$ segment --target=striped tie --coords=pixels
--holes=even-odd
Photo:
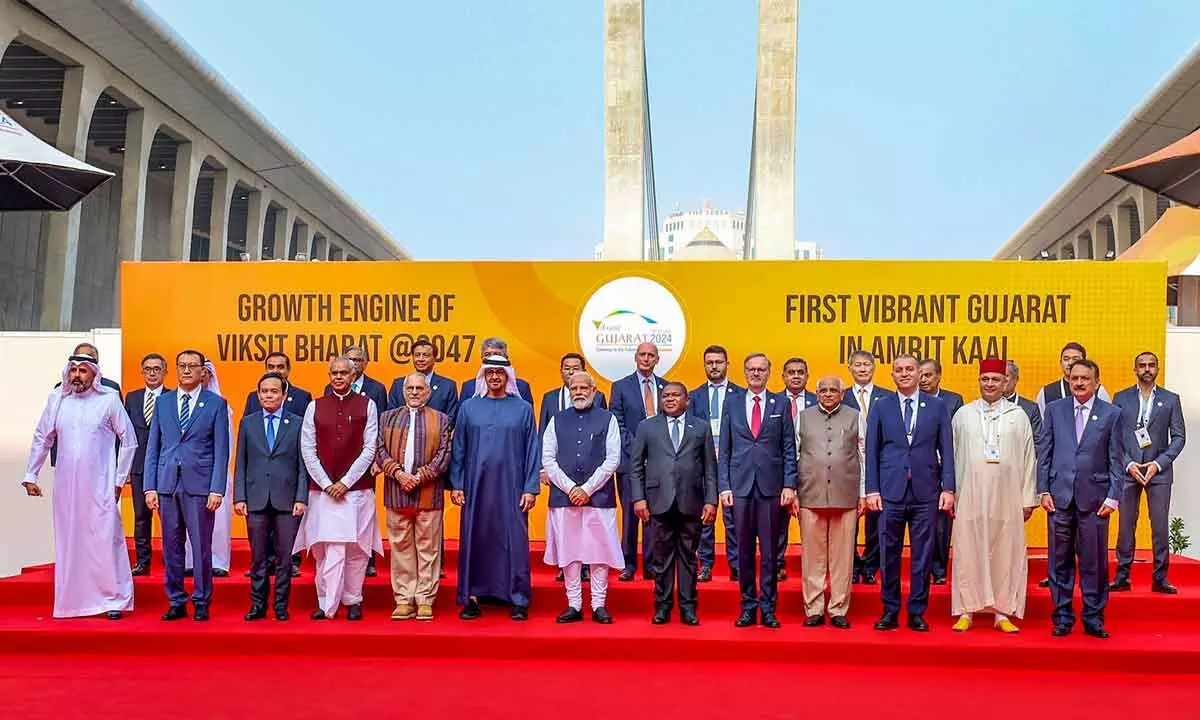
[[[186,431],[191,419],[190,406],[190,396],[186,394],[182,398],[182,405],[179,414],[179,422],[181,433]]]
[[[151,425],[154,413],[154,395],[148,389],[145,393],[144,415],[145,422],[147,426]]]

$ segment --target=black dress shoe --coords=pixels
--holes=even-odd
[[[908,618],[907,626],[911,630],[921,632],[929,632],[929,627],[927,623],[921,615],[913,615]]]
[[[786,581],[788,578],[788,574],[786,568],[780,567],[777,572],[777,581]]]
[[[565,581],[564,571],[561,568],[556,575],[555,581],[561,583]]]
[[[590,582],[590,565],[583,565],[581,572],[581,582]]]
[[[697,579],[698,582],[711,582],[712,578],[712,572],[711,568],[701,568],[698,574]]]
[[[244,621],[252,621],[261,620],[266,618],[266,610],[265,606],[255,605],[248,611],[244,617]]]
[[[825,621],[824,615],[811,615],[806,617],[803,623],[804,627],[818,627],[824,625]]]
[[[193,616],[193,620],[197,622],[205,622],[209,621],[209,611],[207,607],[202,608],[195,608]]]
[[[1050,583],[1049,579],[1048,577],[1042,579],[1038,584],[1038,588],[1048,588]]]
[[[228,577],[229,571],[224,569],[214,568],[212,571],[213,576],[219,578],[223,578]]]
[[[184,570],[184,576],[185,578],[189,578],[194,577],[194,570],[189,568]]]
[[[899,629],[898,614],[888,612],[884,612],[881,616],[879,620],[875,623],[874,628],[881,631]]]
[[[619,582],[629,582],[634,580],[635,572],[631,568],[627,568],[622,571],[618,577]]]
[[[312,620],[317,621],[321,621],[328,620],[329,618],[322,609],[318,608],[319,609],[314,610],[310,616]]]
[[[347,606],[347,621],[361,621],[363,617],[363,613],[361,603]]]
[[[285,608],[276,608],[274,611],[274,616],[277,621],[288,621],[290,616],[288,610]]]
[[[761,616],[761,625],[771,629],[777,629],[781,627],[781,625],[774,612],[764,612]]]
[[[944,575],[937,575],[932,578],[931,583],[934,585],[947,585],[947,577]]]
[[[863,583],[868,585],[872,585],[876,584],[876,571],[869,570],[864,572],[863,577]]]
[[[613,619],[608,610],[604,607],[592,608],[591,617],[592,621],[599,624],[613,624]]]
[[[252,570],[247,570],[243,573],[244,577],[252,577],[253,573],[252,574]],[[269,578],[270,574],[268,574]]]
[[[1070,625],[1064,624],[1056,624],[1052,631],[1052,636],[1057,637],[1064,637],[1070,634],[1072,629]]]
[[[680,622],[685,625],[692,626],[698,626],[700,623],[695,613],[690,611],[680,611]]]
[[[291,578],[297,578],[301,576],[301,571],[299,565],[293,565],[291,569]]]
[[[149,563],[137,563],[131,570],[132,576],[146,576],[150,574]]]
[[[832,616],[829,621],[831,626],[838,629],[845,630],[850,629],[850,621],[844,616]]]
[[[729,577],[731,581],[735,583],[739,581],[739,573],[735,570],[731,570]]]
[[[186,606],[182,605],[171,606],[160,618],[164,621],[173,621],[187,618],[188,614]]]
[[[670,623],[670,610],[660,609],[655,611],[655,613],[651,620],[652,624],[659,625]]]
[[[750,627],[754,625],[756,621],[755,612],[752,610],[743,610],[734,623],[735,627],[741,628]]]
[[[365,572],[366,577],[372,578],[377,576],[377,570],[374,564],[369,564]]]
[[[1108,588],[1110,592],[1127,592],[1131,591],[1131,584],[1128,580],[1120,579],[1111,583]]]
[[[460,619],[465,620],[474,620],[480,618],[482,614],[481,608],[476,600],[470,599],[466,605],[462,609],[459,614]]]
[[[556,617],[556,623],[561,624],[566,624],[580,622],[584,619],[581,610],[568,606],[569,607]]]
[[[123,617],[123,613],[120,611],[108,611],[106,614],[106,618],[109,620],[121,620]]]
[[[1083,630],[1084,634],[1093,637],[1101,639],[1108,639],[1110,636],[1108,632],[1104,629],[1103,625],[1090,625],[1085,623]]]
[[[647,568],[643,571],[643,575],[644,579],[653,581],[655,578],[655,574],[653,570]]]
[[[863,580],[863,574],[861,570],[855,569],[852,575],[852,584],[861,584]]]
[[[528,613],[529,609],[528,606],[522,605],[514,605],[511,610],[510,617],[513,621],[524,621],[528,620]]]
[[[1151,585],[1151,592],[1170,595],[1178,595],[1178,588],[1165,581]]]

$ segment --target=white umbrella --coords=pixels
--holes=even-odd
[[[0,211],[40,211],[69,209],[110,178],[114,174],[92,166],[60,151],[30,133],[4,113],[0,111]]]

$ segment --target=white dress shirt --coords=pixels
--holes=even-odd
[[[644,404],[645,382],[649,380],[649,386],[652,402],[653,414],[658,414],[658,404],[659,400],[658,395],[659,390],[656,378],[652,374],[649,376],[644,376],[639,372],[635,373],[638,383],[638,393]]]
[[[423,408],[414,408],[408,407],[408,417],[406,439],[403,462],[403,468],[405,472],[412,474],[414,469],[415,457],[415,421],[416,414]]]
[[[907,396],[897,389],[897,396],[899,401],[900,413],[902,424],[904,418],[905,402],[911,399],[911,408],[912,412],[911,425],[904,428],[910,445],[917,423],[917,417],[920,405],[919,396],[919,390],[914,390],[912,394]]]
[[[195,415],[198,407],[198,399],[202,389],[202,385],[198,385],[190,391],[186,391],[179,387],[177,393],[177,413],[182,412],[183,400],[185,396],[189,398],[189,424],[191,421],[191,417]]]
[[[747,388],[745,399],[745,408],[747,425],[751,424],[754,402],[754,398],[759,398],[761,417],[764,423],[768,416],[768,392],[765,388],[757,394]]]
[[[323,468],[317,454],[315,420],[316,400],[306,407],[301,434],[301,453],[310,476],[323,491],[334,483]],[[373,402],[367,402],[367,416],[362,438],[363,449],[352,464],[345,476],[336,480],[348,488],[366,473],[370,466],[375,454],[378,437],[378,422],[377,411]],[[334,391],[333,396],[343,399],[349,395],[339,395]]]
[[[1079,408],[1083,408],[1082,414],[1089,419],[1085,423],[1085,433],[1088,422],[1090,424],[1090,416],[1094,408],[1094,403],[1096,396],[1094,396],[1086,402],[1081,404],[1073,396],[1067,395],[1072,398],[1073,411],[1070,432],[1075,433],[1075,413],[1079,413]],[[1106,498],[1103,504],[1114,510],[1119,509],[1119,503],[1117,499],[1113,498]]]

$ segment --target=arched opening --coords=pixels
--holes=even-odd
[[[302,255],[307,256],[308,250],[309,226],[298,218],[294,223],[289,241],[286,259],[297,259],[297,255]]]
[[[1141,234],[1141,228],[1140,215],[1137,204],[1132,201],[1120,206],[1118,211],[1124,214],[1125,220],[1128,224],[1129,238],[1130,247],[1140,240]]]
[[[244,255],[249,258],[250,246],[248,240],[250,187],[238,182],[233,188],[230,203],[230,211],[226,238],[225,257],[226,261],[237,261],[242,260]]]
[[[226,170],[210,155],[202,162],[194,194],[193,215],[189,259],[193,261],[208,261],[212,256],[212,229],[217,223],[224,222],[224,208],[228,207],[229,197],[220,197],[221,193],[227,193],[223,174]]]
[[[344,259],[344,252],[341,247],[334,245],[330,247],[328,260],[333,261],[340,261]]]
[[[173,208],[173,191],[176,157],[181,140],[164,126],[156,130],[151,146],[148,160],[143,235],[143,260],[177,260],[171,254],[171,216]]]
[[[324,234],[318,232],[313,234],[310,246],[310,250],[309,259],[319,259],[324,260],[326,257],[327,239]]]
[[[276,260],[276,245],[275,240],[277,236],[278,226],[281,221],[280,214],[286,212],[284,206],[271,202],[268,207],[265,218],[263,237],[258,241],[262,243],[262,260]]]
[[[1077,255],[1078,259],[1090,259],[1094,258],[1094,247],[1092,235],[1087,230],[1078,235],[1076,239]]]

